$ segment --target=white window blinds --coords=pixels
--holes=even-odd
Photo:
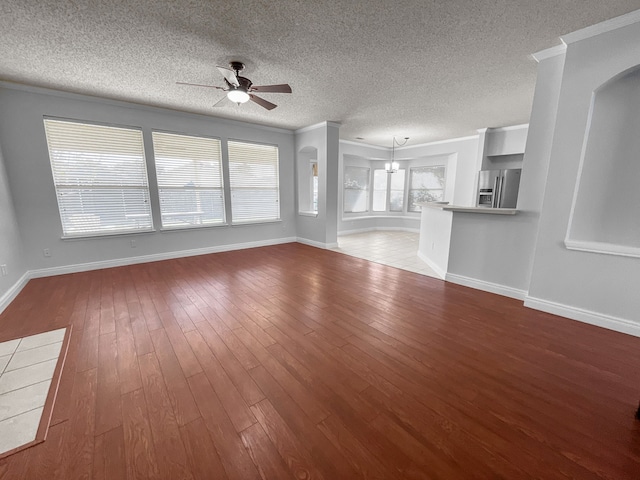
[[[279,187],[279,163],[277,146],[229,141],[228,145],[232,219],[233,223],[246,223],[275,220],[280,219]]]
[[[152,132],[161,214],[162,228],[187,228],[221,224],[225,221],[221,153],[221,142],[217,139],[159,132]]]
[[[105,235],[130,232],[149,231],[153,228],[150,205],[142,132],[138,129],[106,126],[50,119],[45,118],[44,122],[52,170],[64,236],[80,236]]]

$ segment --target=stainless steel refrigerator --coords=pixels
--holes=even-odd
[[[504,169],[502,170],[484,170],[479,172],[478,189],[478,194],[476,206],[490,208],[516,208],[519,187],[521,174],[521,169]]]

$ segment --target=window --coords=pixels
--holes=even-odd
[[[218,139],[157,132],[152,132],[162,224],[163,228],[182,228],[223,224],[225,219],[224,208],[221,151],[221,143]]]
[[[383,212],[387,210],[387,192],[388,174],[386,170],[382,169],[375,169],[373,179],[373,201],[372,210],[375,212]]]
[[[140,129],[116,127],[49,119],[45,119],[44,123],[56,193],[64,236],[81,236],[104,235],[144,231],[151,231],[153,227],[149,199],[149,193],[142,134]]]
[[[395,173],[391,173],[391,178],[389,198],[389,210],[395,212],[402,212],[404,207],[404,198],[405,176],[405,169],[400,169]]]
[[[319,180],[318,173],[318,162],[311,162],[311,174],[312,178],[311,193],[311,197],[312,211],[318,213],[318,199],[319,189],[318,178]]]
[[[228,141],[232,217],[233,223],[246,223],[276,220],[280,220],[279,187],[279,163],[277,146]]]
[[[364,212],[368,211],[369,196],[369,182],[370,168],[346,166],[344,172],[344,212],[349,213]]]
[[[404,193],[405,173],[405,169],[400,169],[395,173],[389,174],[385,169],[374,169],[373,188],[373,205],[372,210],[375,212],[383,212],[387,211],[396,212],[402,212],[404,204]],[[390,184],[389,177],[391,178]]]
[[[409,204],[409,211],[415,212],[420,211],[420,207],[416,203],[423,202],[442,201],[444,197],[445,177],[445,168],[442,164],[438,166],[433,166],[413,168],[410,171]]]

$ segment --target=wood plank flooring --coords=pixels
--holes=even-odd
[[[73,332],[47,442],[0,460],[0,479],[345,479],[640,479],[640,422],[633,418],[640,395],[640,339],[524,308],[520,302],[332,252],[295,243],[32,280],[0,317],[0,340],[73,324]]]

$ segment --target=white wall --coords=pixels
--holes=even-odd
[[[640,64],[640,24],[636,23],[568,44],[559,100],[556,126],[552,145],[550,163],[528,298],[525,304],[586,321],[607,326],[640,335],[640,296],[637,292],[640,281],[640,259],[603,254],[568,250],[564,243],[587,123],[593,91],[615,76]],[[610,215],[618,215],[617,205],[610,204]],[[627,161],[638,162],[637,153]]]
[[[451,237],[453,216],[452,212],[433,207],[423,207],[421,213],[421,225],[418,252],[418,257],[427,263],[441,278],[445,278],[448,267],[450,257]]]
[[[0,88],[0,143],[3,148],[8,177],[12,190],[16,216],[22,239],[23,250],[29,270],[53,269],[49,273],[59,272],[59,267],[153,255],[159,256],[187,250],[212,249],[241,244],[266,244],[295,238],[296,232],[294,204],[294,137],[290,131],[178,112],[86,97],[32,89]],[[43,125],[44,115],[119,125],[142,127],[145,138],[148,172],[153,173],[150,137],[152,129],[216,137],[222,140],[232,139],[275,144],[279,146],[280,177],[281,221],[257,225],[232,226],[170,231],[86,239],[61,240],[62,232]],[[43,248],[50,248],[51,258],[43,257]],[[135,237],[137,246],[133,249],[129,241]],[[160,219],[155,218],[157,228]]]
[[[562,55],[549,58],[540,62],[528,133],[526,128],[501,130],[499,144],[505,146],[505,151],[498,150],[495,145],[491,148],[492,154],[513,153],[515,146],[527,138],[517,205],[518,213],[514,216],[489,215],[465,213],[454,213],[452,229],[448,280],[481,288],[519,298],[524,298],[528,289],[537,231],[548,167],[564,60]],[[490,143],[493,132],[487,140],[486,149]]]
[[[0,265],[3,264],[7,266],[7,275],[0,277],[0,312],[4,309],[12,298],[14,293],[12,289],[25,273],[27,269],[18,228],[18,224],[15,215],[9,182],[6,174],[5,165],[2,149],[0,143]]]

